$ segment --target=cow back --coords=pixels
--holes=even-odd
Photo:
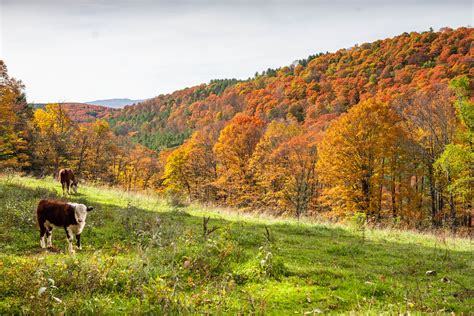
[[[41,227],[45,221],[49,221],[52,224],[56,226],[60,226],[66,227],[70,225],[77,225],[74,212],[74,207],[64,202],[58,201],[44,200],[40,200],[37,210],[37,214],[38,222]]]
[[[63,183],[75,183],[75,177],[74,173],[71,169],[67,168],[66,168],[59,170],[59,175],[58,177],[60,182]]]

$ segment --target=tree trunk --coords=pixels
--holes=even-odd
[[[395,182],[395,178],[392,174],[391,189],[391,205],[392,217],[395,218],[396,218],[397,214],[396,199],[396,191]]]
[[[451,227],[453,231],[454,231],[457,225],[456,214],[456,212],[454,200],[454,196],[451,192],[449,195],[450,214],[451,220]],[[447,180],[448,178],[448,183],[451,183],[451,178],[448,174]]]
[[[383,188],[383,184],[385,173],[384,175],[385,167],[385,160],[386,159],[382,158],[381,163],[381,175],[379,185],[378,203],[377,208],[377,220],[380,220],[381,216],[382,206]]]
[[[437,214],[436,197],[436,190],[434,181],[433,168],[431,164],[428,167],[428,172],[430,187],[431,208],[431,214],[432,226],[435,227],[437,226],[437,222],[436,218]]]

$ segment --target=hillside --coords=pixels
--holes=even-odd
[[[145,101],[132,106],[127,106],[118,112],[109,120],[117,133],[121,135],[125,135],[131,131],[139,133],[134,137],[137,141],[150,148],[156,150],[174,147],[183,143],[191,134],[194,129],[204,127],[209,124],[213,123],[216,117],[221,116],[218,120],[230,119],[235,112],[227,113],[222,116],[222,112],[230,106],[221,102],[212,106],[212,111],[209,113],[207,104],[203,108],[199,108],[200,102],[206,102],[210,100],[219,101],[218,96],[222,95],[226,89],[240,82],[235,79],[225,79],[223,80],[212,80],[209,84],[205,84],[177,91],[169,95],[162,95]],[[197,124],[193,122],[193,116],[197,116],[204,121]]]
[[[74,121],[79,123],[95,121],[97,119],[107,119],[113,116],[117,110],[109,107],[104,106],[85,103],[76,103],[68,102],[66,103],[60,103],[66,112],[69,117]],[[35,108],[43,108],[47,105],[44,103],[36,103],[31,105]]]
[[[64,232],[56,228],[53,232],[53,250],[41,251],[34,213],[40,198],[61,198],[59,184],[51,178],[39,180],[32,178],[0,177],[0,314],[113,314],[188,313],[271,314],[358,313],[362,314],[399,313],[471,313],[474,302],[474,268],[472,260],[473,246],[468,240],[452,239],[441,234],[436,237],[393,230],[368,229],[363,226],[348,227],[280,219],[265,219],[195,206],[173,207],[152,195],[134,194],[104,187],[80,186],[78,195],[71,196],[70,200],[94,206],[95,210],[90,213],[82,236],[83,250],[72,256],[62,253],[65,248]],[[219,228],[203,238],[202,216],[210,216],[209,228]]]
[[[115,109],[108,107],[97,105],[81,103],[63,103],[62,105],[72,120],[76,122],[89,122],[94,121],[97,119],[106,119],[112,117],[116,111]]]
[[[112,122],[118,132],[137,131],[136,139],[141,143],[156,150],[179,145],[195,131],[215,123],[228,121],[237,114],[241,112],[256,116],[267,122],[293,117],[308,126],[316,124],[330,113],[337,115],[344,112],[361,101],[374,97],[388,101],[405,94],[439,84],[445,84],[451,79],[461,75],[472,75],[473,51],[472,44],[474,33],[472,28],[461,28],[454,30],[446,28],[438,32],[405,33],[396,37],[358,45],[332,53],[319,53],[278,69],[269,69],[257,74],[254,78],[241,82],[234,80],[216,80],[209,83],[159,96],[125,108],[114,115]]]

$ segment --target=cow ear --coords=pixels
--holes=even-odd
[[[88,207],[87,208],[87,212],[89,212],[93,210],[94,208],[90,206]]]

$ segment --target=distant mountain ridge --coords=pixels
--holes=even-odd
[[[84,103],[88,104],[104,106],[115,108],[122,108],[128,105],[132,105],[143,101],[147,99],[140,99],[134,100],[126,98],[112,98],[114,99],[109,99],[97,100],[85,102]]]

